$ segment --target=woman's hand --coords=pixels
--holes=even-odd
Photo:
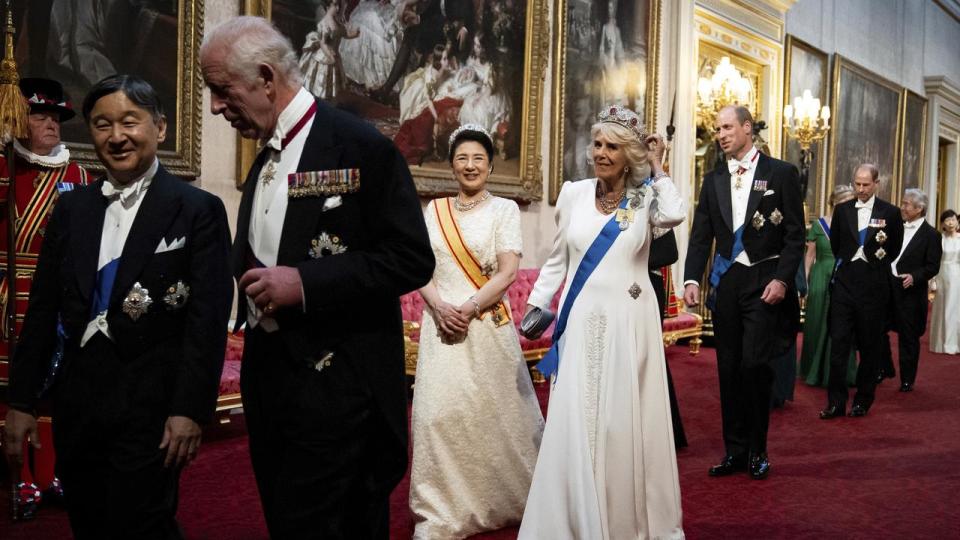
[[[444,334],[452,335],[457,334],[465,334],[470,321],[471,320],[460,313],[460,309],[447,302],[441,300],[436,303],[433,309],[435,318],[440,331]]]
[[[662,160],[666,150],[666,146],[661,136],[661,135],[655,133],[648,136],[644,141],[648,149],[648,161],[651,167],[651,172],[656,173],[662,171]]]

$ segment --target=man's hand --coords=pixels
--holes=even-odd
[[[244,273],[239,282],[240,287],[248,297],[252,298],[257,307],[262,310],[268,315],[273,315],[280,307],[299,306],[303,303],[303,291],[301,278],[299,272],[296,268],[284,266],[250,269]]]
[[[776,279],[770,281],[766,287],[761,297],[762,301],[770,305],[775,305],[782,301],[785,297],[786,291],[786,287],[783,282]]]
[[[198,424],[188,417],[180,416],[171,416],[166,421],[163,438],[158,448],[167,450],[164,462],[164,467],[179,467],[188,463],[196,457],[201,440],[201,430]]]
[[[31,414],[16,410],[10,409],[6,415],[4,431],[4,442],[8,463],[18,470],[23,466],[23,443],[26,436],[36,450],[40,448],[39,437],[36,418]]]
[[[692,283],[685,286],[683,294],[683,299],[687,307],[694,307],[699,304],[700,290],[698,285]]]
[[[902,278],[902,285],[904,289],[911,288],[914,284],[914,280],[911,274],[907,273],[908,274],[902,274],[898,277]]]

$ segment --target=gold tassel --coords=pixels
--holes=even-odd
[[[14,55],[14,36],[15,30],[13,24],[12,9],[9,0],[6,3],[6,27],[4,31],[4,56],[0,64],[0,137],[5,145],[14,138],[27,138],[27,120],[29,112],[29,108],[19,88],[19,76]]]

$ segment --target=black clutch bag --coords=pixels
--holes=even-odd
[[[520,334],[528,339],[534,340],[540,338],[555,318],[555,314],[549,310],[535,307],[525,315],[522,320],[520,326]]]

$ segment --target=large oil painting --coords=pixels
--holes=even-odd
[[[556,0],[555,9],[556,16],[554,51],[554,112],[551,139],[553,172],[550,185],[550,202],[555,203],[562,182],[590,177],[593,173],[589,152],[590,144],[590,127],[596,120],[597,113],[606,105],[615,104],[631,108],[650,126],[654,120],[656,54],[660,0]]]
[[[792,99],[803,94],[806,89],[824,105],[828,104],[829,73],[828,68],[828,54],[792,36],[788,35],[786,40],[784,105],[791,103]],[[825,139],[810,144],[810,162],[806,178],[802,178],[807,222],[814,219],[826,212],[824,200],[826,195],[824,178],[825,166]],[[788,136],[784,129],[784,160],[800,166],[802,159],[802,151],[796,139]]]
[[[839,55],[835,55],[834,59],[832,112],[834,121],[830,141],[830,156],[828,189],[832,190],[834,185],[852,183],[856,167],[866,162],[876,164],[880,172],[880,184],[878,196],[883,199],[895,202],[899,201],[899,121],[903,94],[901,87],[875,74]]]
[[[167,139],[160,147],[160,158],[168,169],[183,176],[193,177],[199,174],[200,158],[201,84],[196,56],[202,26],[203,0],[21,0],[13,3],[16,34],[15,53],[21,77],[48,77],[60,81],[78,113],[84,97],[92,86],[104,77],[118,73],[136,74],[152,84],[160,95],[167,121]],[[79,114],[77,119],[63,123],[61,133],[75,160],[86,166],[101,170],[86,126]]]
[[[433,195],[455,192],[447,158],[448,137],[460,124],[479,124],[491,133],[495,143],[494,172],[488,184],[492,193],[522,200],[539,200],[542,192],[539,152],[539,115],[542,79],[547,50],[546,9],[541,0],[261,0],[272,21],[292,42],[305,77],[304,86],[316,95],[371,122],[382,133],[394,141],[410,167],[421,195]]]
[[[904,90],[904,104],[903,127],[901,158],[901,189],[912,188],[924,188],[924,137],[926,130],[926,113],[927,99],[909,90]]]

